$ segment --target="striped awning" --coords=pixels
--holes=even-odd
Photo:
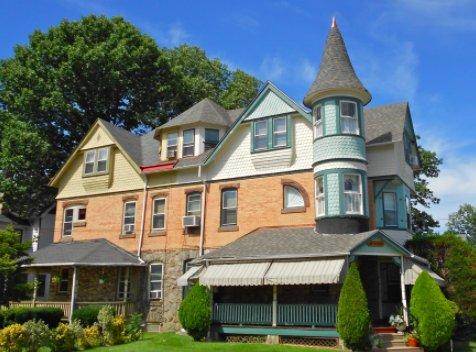
[[[445,285],[443,277],[442,278],[430,269],[422,264],[413,261],[405,258],[404,263],[405,273],[404,277],[406,285],[413,285],[421,272],[426,271],[433,278],[434,278],[438,285],[443,286]]]
[[[199,276],[200,284],[211,286],[250,286],[273,285],[326,284],[337,283],[341,281],[343,269],[345,261],[342,257],[337,259],[329,259],[298,261],[274,262],[246,263],[225,264],[209,265]]]
[[[190,285],[189,284],[189,280],[197,276],[195,275],[204,267],[200,266],[194,266],[187,270],[182,276],[177,279],[177,285],[182,287]]]
[[[273,262],[270,268],[264,278],[264,284],[271,285],[289,285],[322,284],[330,284],[340,282],[342,271],[345,261],[342,257],[338,259],[331,259],[313,260],[290,262]]]

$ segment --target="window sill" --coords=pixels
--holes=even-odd
[[[239,231],[239,226],[237,225],[224,225],[226,226],[221,226],[218,228],[218,232],[230,232]]]
[[[85,227],[87,223],[85,222],[87,221],[76,221],[78,222],[73,222],[73,226],[74,228],[79,227]]]
[[[136,236],[136,234],[134,233],[130,234],[120,234],[119,237],[120,239],[125,238],[135,238]]]
[[[282,215],[283,214],[294,213],[302,213],[306,212],[306,208],[304,207],[296,207],[292,208],[285,208],[281,210]]]
[[[252,154],[259,153],[275,151],[280,150],[286,149],[290,149],[292,147],[290,144],[289,146],[275,147],[263,149],[251,150],[251,152]]]
[[[88,178],[97,176],[101,176],[108,175],[109,173],[109,171],[104,171],[106,172],[98,172],[89,174],[85,174],[83,173],[82,177],[84,178]]]
[[[147,235],[150,237],[154,237],[165,236],[167,233],[165,229],[163,230],[153,230]]]

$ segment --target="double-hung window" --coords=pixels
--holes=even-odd
[[[199,192],[195,192],[187,194],[186,215],[194,215],[200,217],[201,215],[201,193]]]
[[[229,189],[225,189],[222,191],[221,202],[221,226],[228,226],[237,225],[237,188],[231,188]]]
[[[195,129],[189,129],[183,131],[183,142],[182,157],[186,157],[195,155],[194,154],[195,148]]]
[[[254,122],[254,126],[253,141],[254,150],[264,150],[268,148],[268,121],[266,120],[262,120]]]
[[[167,158],[176,158],[177,156],[177,136],[178,136],[176,132],[172,132],[174,133],[168,133],[167,136]]]
[[[324,180],[323,176],[318,176],[315,181],[315,189],[316,195],[315,193],[316,201],[316,215],[318,216],[325,215],[325,195]]]
[[[163,263],[154,263],[150,264],[149,281],[149,299],[162,299],[163,295]]]
[[[290,209],[301,208],[305,207],[304,197],[303,196],[300,191],[296,188],[288,185],[283,186],[284,200],[284,209]]]
[[[345,207],[346,213],[351,214],[362,214],[362,191],[361,176],[358,174],[349,174],[344,176],[344,193]]]
[[[219,129],[205,128],[205,138],[204,143],[205,151],[215,147],[218,144],[219,140]]]
[[[323,132],[322,115],[322,105],[318,105],[314,108],[313,113],[313,118],[314,134],[314,138],[317,138],[323,136]]]
[[[341,132],[348,134],[359,134],[359,127],[358,116],[357,105],[355,102],[347,101],[340,101],[340,116]]]
[[[60,274],[58,292],[61,293],[67,293],[69,285],[69,269],[62,269]]]
[[[393,227],[398,225],[397,222],[397,200],[396,193],[394,192],[382,192],[383,202],[384,224],[384,226]]]
[[[63,236],[68,236],[72,235],[72,232],[74,223],[83,222],[86,220],[86,206],[72,206],[64,210],[63,225]]]
[[[131,285],[129,272],[130,274],[130,268],[126,267],[119,268],[118,290],[117,295],[118,299],[122,300],[126,300],[130,298]]]
[[[124,203],[123,220],[123,226],[122,233],[125,234],[133,234],[135,229],[135,220],[136,206],[136,202],[134,201],[129,201]]]
[[[277,117],[273,118],[272,123],[273,121],[273,144],[272,144],[274,148],[279,147],[283,147],[287,146],[287,118],[288,117],[285,116],[281,117]]]
[[[110,147],[101,148],[89,150],[85,151],[84,162],[84,175],[88,176],[96,174],[103,174],[108,172],[109,157],[109,153]]]
[[[159,197],[154,199],[153,205],[152,224],[152,229],[155,230],[164,230],[165,228],[165,219],[166,199],[163,197]]]

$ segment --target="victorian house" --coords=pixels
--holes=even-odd
[[[410,252],[404,243],[412,237],[410,199],[414,186],[414,171],[420,167],[416,138],[408,102],[366,108],[372,97],[354,71],[339,29],[334,21],[326,41],[318,73],[303,100],[304,107],[295,102],[271,82],[267,82],[249,106],[236,110],[227,110],[209,99],[204,100],[147,134],[139,136],[101,120],[96,122],[51,182],[58,189],[54,243],[35,252],[33,263],[26,269],[34,276],[42,275],[41,292],[35,292],[32,301],[17,304],[55,305],[64,308],[68,318],[74,308],[105,301],[125,313],[135,310],[143,312],[150,330],[179,330],[177,310],[190,284],[196,282],[211,287],[213,294],[213,336],[278,336],[283,340],[298,336],[333,340],[338,337],[335,327],[339,291],[350,262],[358,261],[374,326],[386,325],[389,316],[401,307],[408,322],[407,305],[412,285],[421,271],[429,271],[428,263]],[[439,283],[442,279],[430,272]]]

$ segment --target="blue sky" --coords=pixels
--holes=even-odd
[[[315,74],[332,16],[336,16],[354,66],[360,78],[373,95],[371,106],[407,100],[410,104],[416,132],[422,137],[421,144],[437,152],[445,160],[440,177],[431,184],[437,195],[442,198],[441,204],[432,208],[431,213],[444,224],[449,212],[454,212],[462,202],[476,203],[476,190],[473,179],[476,174],[476,115],[472,108],[476,100],[476,2],[468,0],[320,1],[277,0],[261,1],[196,1],[56,0],[3,0],[0,15],[0,59],[12,56],[14,44],[27,42],[29,34],[36,29],[44,30],[59,23],[62,18],[73,20],[90,13],[122,16],[156,39],[159,45],[170,47],[185,43],[201,46],[212,57],[218,57],[232,68],[240,68],[253,74],[262,80],[271,80],[297,101],[301,101]]]

